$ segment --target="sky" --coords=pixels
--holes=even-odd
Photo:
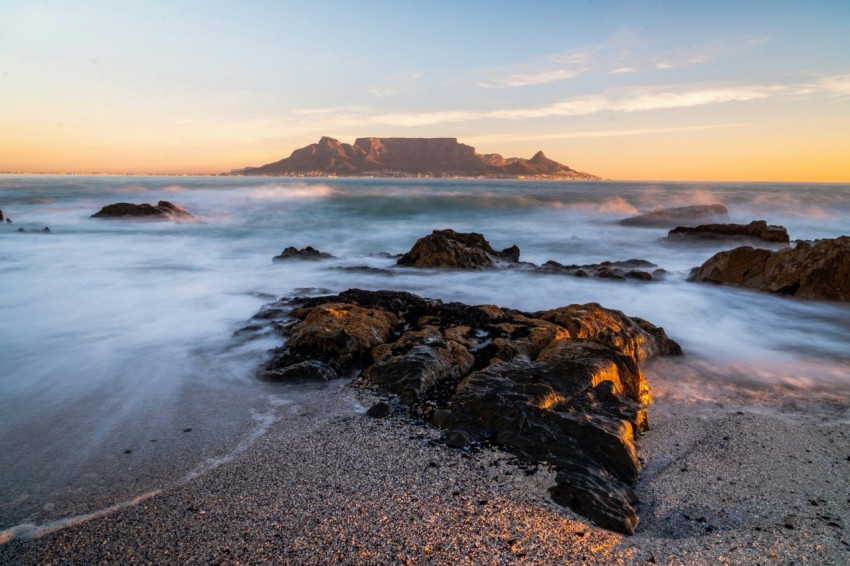
[[[217,173],[276,161],[325,135],[350,143],[357,137],[455,137],[483,152],[530,158],[537,150],[576,169],[612,179],[850,182],[850,1],[532,1],[342,1],[88,1],[0,0],[0,171],[52,172]]]

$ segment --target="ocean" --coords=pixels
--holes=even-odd
[[[340,291],[350,288],[403,290],[442,300],[505,306],[530,311],[593,301],[658,324],[683,346],[687,356],[646,367],[651,388],[658,371],[680,383],[678,394],[708,401],[719,388],[782,388],[811,395],[846,395],[850,390],[850,305],[792,299],[728,287],[687,282],[688,273],[718,251],[736,245],[715,241],[685,244],[663,241],[667,229],[620,226],[618,220],[659,207],[722,203],[729,209],[731,223],[762,219],[785,226],[793,239],[828,238],[850,234],[850,184],[550,182],[499,180],[292,179],[224,177],[34,176],[0,176],[0,208],[14,223],[0,225],[0,530],[54,525],[148,495],[171,484],[202,478],[204,471],[249,448],[282,410],[297,410],[299,396],[322,387],[274,385],[257,381],[254,371],[280,339],[268,335],[252,341],[235,334],[262,305],[279,297]],[[651,261],[669,273],[660,282],[624,282],[513,270],[462,272],[398,268],[387,254],[406,252],[417,239],[441,228],[480,232],[498,249],[517,244],[523,261],[580,264],[636,258]],[[194,219],[180,221],[90,219],[106,203],[168,200],[192,212]],[[272,262],[284,247],[309,245],[336,257],[318,262]]]

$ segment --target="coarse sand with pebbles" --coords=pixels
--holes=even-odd
[[[167,487],[148,499],[72,525],[13,538],[0,546],[1,564],[282,564],[800,564],[850,564],[850,415],[846,396],[768,388],[717,388],[708,400],[653,370],[648,371],[657,401],[650,409],[651,431],[639,441],[645,468],[637,487],[641,525],[631,538],[600,529],[549,499],[547,491],[555,477],[545,466],[526,467],[507,454],[487,448],[467,453],[439,444],[439,432],[397,415],[384,419],[370,419],[363,412],[377,398],[343,384],[306,392],[294,404],[282,405],[268,431],[251,446],[216,468]]]

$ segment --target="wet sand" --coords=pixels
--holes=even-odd
[[[636,489],[642,500],[638,533],[630,538],[603,530],[549,500],[547,488],[553,484],[553,474],[542,466],[533,474],[506,454],[491,450],[466,453],[438,444],[439,432],[396,417],[377,421],[361,414],[375,398],[342,385],[303,395],[296,404],[281,406],[267,433],[229,462],[138,503],[76,525],[0,544],[0,564],[175,563],[416,564],[542,564],[565,563],[608,564],[845,564],[850,562],[850,412],[846,396],[765,386],[718,387],[708,396],[698,395],[667,365],[647,370],[656,400],[650,411],[651,431],[640,440],[640,453],[646,465]]]

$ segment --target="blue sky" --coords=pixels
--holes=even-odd
[[[351,142],[357,136],[452,136],[483,151],[528,157],[538,149],[574,167],[612,178],[685,179],[850,180],[850,1],[841,2],[361,2],[23,2],[4,0],[0,7],[0,170],[187,172],[216,172],[276,160],[325,134]]]

